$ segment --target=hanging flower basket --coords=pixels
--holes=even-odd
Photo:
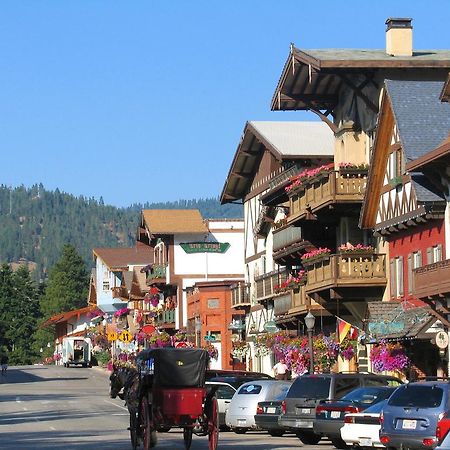
[[[329,163],[331,164],[324,165],[314,168],[305,170],[294,176],[290,178],[291,183],[284,189],[288,194],[292,192],[302,188],[316,180],[321,178],[325,176],[328,178],[330,171],[334,169],[334,163]]]
[[[218,353],[218,349],[212,344],[211,343],[207,343],[203,348],[208,352],[210,359],[214,359],[217,360],[219,355]]]
[[[342,162],[339,166],[339,170],[340,174],[347,175],[367,175],[369,167],[368,164],[355,164],[346,162]]]
[[[233,358],[242,359],[246,357],[249,352],[249,347],[246,341],[238,341],[233,343],[233,347],[231,353],[233,357]]]
[[[331,254],[331,250],[329,248],[323,247],[325,248],[319,248],[306,253],[301,257],[301,261],[303,265],[310,265],[325,258],[329,258]]]
[[[404,352],[404,348],[398,343],[389,343],[382,341],[379,345],[375,345],[370,352],[370,357],[373,369],[377,372],[392,371],[400,371],[406,368],[410,365],[410,361]]]
[[[292,275],[279,285],[275,285],[274,288],[275,292],[278,293],[286,292],[286,291],[298,289],[306,284],[307,280],[307,272],[302,269],[297,272],[296,276]]]

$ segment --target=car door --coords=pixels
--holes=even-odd
[[[225,425],[225,415],[230,403],[233,396],[236,390],[231,386],[222,384],[218,386],[216,393],[216,397],[218,402],[219,420],[219,425],[221,426]]]

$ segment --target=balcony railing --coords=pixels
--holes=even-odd
[[[231,307],[239,307],[248,306],[251,304],[249,290],[250,285],[247,283],[243,283],[239,282],[231,287]]]
[[[163,264],[157,265],[155,264],[147,274],[147,283],[157,281],[166,282],[167,264]]]
[[[277,316],[288,314],[297,314],[305,312],[306,313],[312,306],[318,309],[319,305],[307,295],[305,286],[301,286],[297,289],[293,289],[282,294],[274,298],[274,314]]]
[[[256,300],[258,301],[273,297],[276,293],[275,287],[280,284],[288,278],[289,274],[285,268],[279,271],[275,271],[261,275],[262,276],[255,277],[256,287]]]
[[[386,284],[386,273],[385,254],[335,254],[318,260],[307,265],[308,276],[307,280],[306,289],[306,293],[316,292],[325,289],[336,287],[350,287],[381,286]]]
[[[436,296],[448,296],[450,293],[450,259],[423,266],[414,270],[413,281],[414,285],[413,292],[414,296],[420,298],[424,298]]]
[[[299,227],[290,226],[290,227],[283,229],[273,231],[273,251],[275,252],[295,243],[302,241],[303,237],[302,236],[302,229]]]
[[[155,322],[157,326],[170,325],[175,323],[175,310],[167,310],[159,313],[155,318]]]
[[[126,287],[121,286],[119,287],[114,287],[111,289],[113,298],[117,298],[128,299],[129,295],[128,291]]]
[[[307,217],[308,212],[315,212],[324,207],[335,203],[358,202],[362,202],[367,184],[367,172],[363,171],[352,174],[343,174],[338,171],[330,171],[329,174],[322,175],[295,188],[290,197],[290,215],[288,221],[290,222]]]

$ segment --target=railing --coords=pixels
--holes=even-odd
[[[303,218],[310,212],[316,211],[323,207],[333,203],[358,202],[363,200],[367,182],[367,171],[354,172],[351,174],[345,174],[338,171],[330,171],[329,174],[323,174],[312,180],[307,181],[293,190],[289,200],[290,206],[290,211],[289,222]]]
[[[175,322],[175,310],[167,310],[159,313],[158,314],[155,318],[155,323],[160,326],[164,324],[171,324]]]
[[[425,298],[435,296],[445,296],[450,294],[450,259],[423,266],[414,270],[413,279],[413,295],[419,298]]]
[[[295,165],[285,170],[271,180],[269,184],[269,190],[274,188],[278,186],[288,179],[292,176],[296,175],[299,171],[300,169],[296,166]]]
[[[246,283],[239,282],[238,284],[232,285],[230,290],[231,292],[231,307],[237,307],[248,306],[251,304],[250,297],[249,288],[250,290],[250,284]]]
[[[290,227],[283,229],[273,231],[273,251],[275,252],[300,241],[303,239],[302,234],[302,230],[300,227],[296,227],[290,226]]]
[[[275,287],[279,285],[288,278],[289,274],[286,268],[279,271],[275,271],[261,275],[262,276],[255,277],[256,287],[256,300],[258,301],[273,297],[276,293]]]
[[[318,307],[319,305],[307,295],[305,286],[300,286],[299,288],[290,290],[274,298],[274,314],[277,316],[284,315],[289,313],[296,314],[303,312],[305,312],[312,306]]]
[[[308,263],[306,266],[308,273],[306,288],[307,293],[313,292],[332,287],[372,286],[382,285],[386,284],[386,273],[385,254],[335,254],[328,257],[319,258],[315,261]]]
[[[127,288],[122,286],[120,287],[114,287],[111,289],[113,298],[123,298],[128,299],[129,295]]]
[[[162,264],[160,265],[153,265],[151,269],[152,270],[147,273],[147,283],[158,279],[162,279],[165,283],[166,278],[167,266],[167,264]]]

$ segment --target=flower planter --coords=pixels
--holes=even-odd
[[[311,266],[315,264],[316,263],[321,262],[325,260],[330,258],[331,255],[329,254],[322,254],[324,255],[319,255],[314,257],[305,259],[301,261],[304,266]]]
[[[340,167],[339,172],[341,175],[360,176],[367,176],[368,174],[368,169],[348,168],[341,168]]]

